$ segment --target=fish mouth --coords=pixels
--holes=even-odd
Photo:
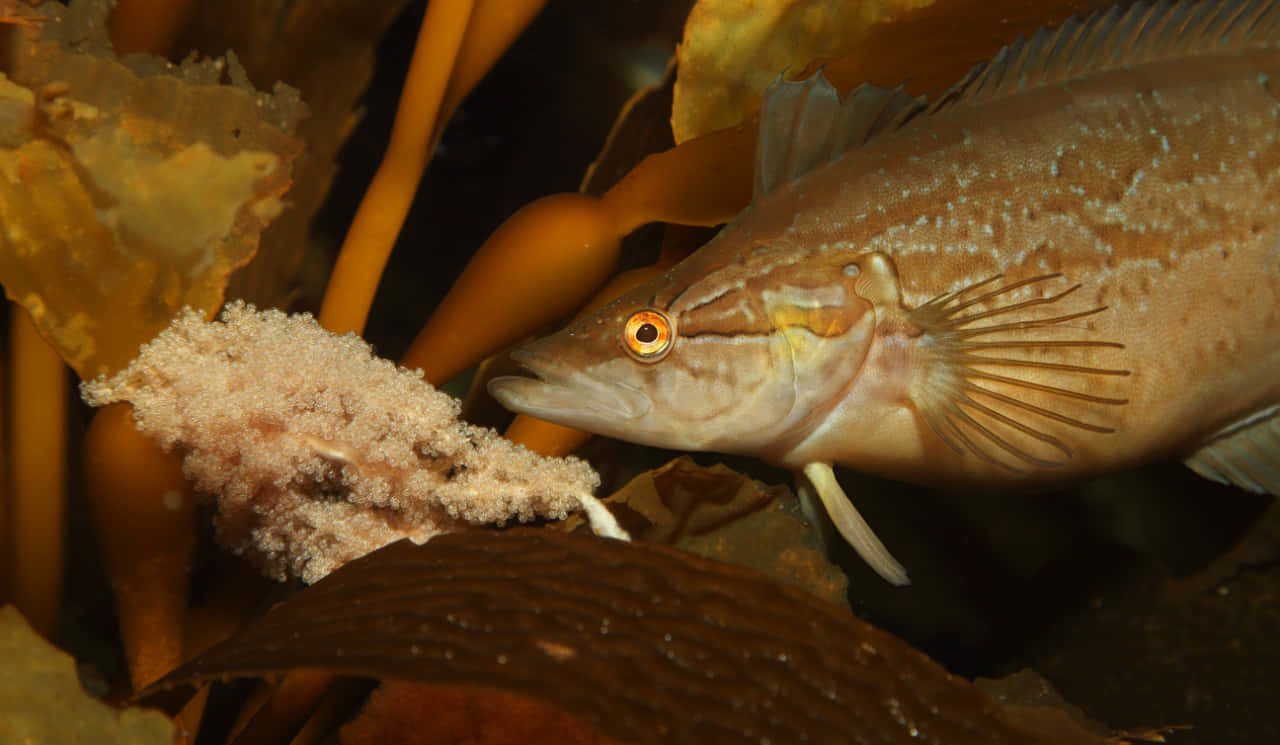
[[[565,425],[585,427],[598,422],[639,419],[651,410],[651,404],[646,394],[627,386],[595,377],[567,363],[542,357],[522,348],[511,353],[511,359],[535,377],[505,376],[493,379],[488,384],[489,393],[509,410]]]

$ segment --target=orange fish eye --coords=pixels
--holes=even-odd
[[[621,345],[630,356],[638,361],[649,363],[656,362],[665,357],[672,347],[675,337],[674,323],[670,317],[658,310],[647,309],[638,311],[630,315],[624,324],[621,335]]]

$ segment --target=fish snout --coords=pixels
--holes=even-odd
[[[616,381],[597,377],[568,362],[546,358],[524,349],[511,353],[511,358],[535,377],[505,376],[492,379],[487,386],[490,394],[509,410],[569,426],[598,431],[607,423],[640,419],[651,411],[652,405],[648,397],[641,391]]]

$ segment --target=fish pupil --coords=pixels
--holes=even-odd
[[[635,337],[639,342],[647,344],[653,342],[658,338],[659,332],[656,326],[650,323],[644,323],[635,330]]]

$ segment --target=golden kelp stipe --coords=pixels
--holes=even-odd
[[[321,325],[336,333],[362,333],[379,280],[413,201],[423,173],[432,155],[432,137],[455,59],[473,9],[473,0],[443,0],[430,4],[422,22],[385,155],[356,212],[333,269],[318,316]]]
[[[85,436],[83,471],[88,501],[105,568],[111,582],[121,640],[134,689],[149,684],[181,662],[185,642],[182,631],[187,609],[187,575],[196,544],[197,499],[191,484],[184,476],[179,452],[161,452],[156,443],[136,430],[128,403],[106,407],[92,421]]]

